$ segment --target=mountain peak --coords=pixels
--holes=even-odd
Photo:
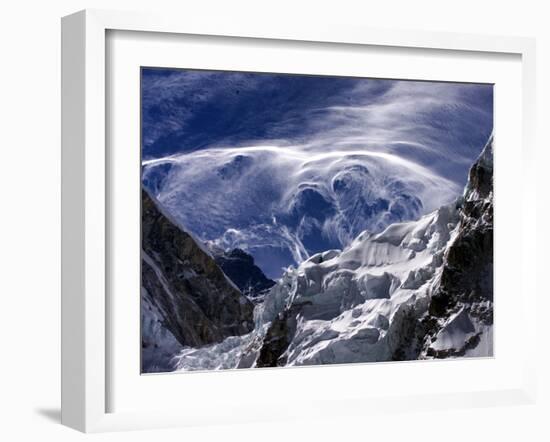
[[[464,192],[465,200],[468,201],[487,198],[493,192],[493,136],[491,136],[475,163],[471,166],[469,173],[468,182]]]

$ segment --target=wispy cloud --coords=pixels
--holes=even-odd
[[[467,168],[475,158],[492,130],[492,86],[469,84],[300,76],[203,71],[151,70],[143,74],[143,138],[145,159],[218,146],[277,145],[299,147],[312,150],[355,149],[395,153],[433,168],[463,183]]]

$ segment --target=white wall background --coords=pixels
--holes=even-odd
[[[30,440],[77,441],[87,437],[59,425],[60,283],[60,17],[86,7],[134,10],[167,10],[176,14],[214,14],[231,19],[231,15],[247,16],[250,20],[338,22],[388,28],[401,28],[534,36],[538,44],[538,72],[539,182],[540,202],[549,201],[549,180],[544,167],[550,158],[544,132],[550,121],[548,80],[550,76],[550,16],[544,1],[526,0],[509,2],[472,0],[445,2],[440,0],[338,1],[279,0],[268,2],[243,0],[219,1],[158,0],[151,2],[140,0],[55,0],[51,1],[14,0],[3,3],[0,13],[0,150],[0,202],[0,438],[7,441]],[[539,316],[539,400],[537,405],[423,413],[412,411],[406,414],[371,416],[360,421],[341,419],[332,421],[287,423],[95,435],[94,440],[106,441],[147,440],[162,438],[208,441],[257,440],[342,440],[346,439],[433,440],[550,440],[550,385],[546,376],[550,371],[547,288],[540,279],[540,306],[533,306],[533,317]],[[532,260],[543,276],[548,260],[542,251],[550,247],[542,225],[549,217],[548,207],[540,207],[539,214],[539,255]]]

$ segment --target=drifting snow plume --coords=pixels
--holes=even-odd
[[[345,248],[362,231],[380,232],[392,223],[415,219],[453,200],[460,192],[456,184],[418,164],[387,152],[345,149],[329,152],[318,152],[298,146],[292,148],[260,146],[256,147],[207,149],[144,163],[143,183],[179,222],[204,241],[209,241],[225,250],[239,248],[253,255],[256,262],[270,278],[280,277],[282,268],[299,264],[315,253],[334,248]]]

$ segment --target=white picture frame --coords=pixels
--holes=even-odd
[[[523,309],[536,304],[535,279],[525,277],[530,270],[527,262],[528,256],[536,256],[535,231],[527,229],[525,221],[536,218],[535,193],[527,190],[535,187],[534,161],[535,41],[527,38],[404,31],[394,31],[308,24],[298,27],[278,23],[214,22],[205,18],[156,16],[150,14],[87,10],[62,18],[62,349],[62,423],[80,431],[89,432],[191,425],[226,422],[283,419],[289,416],[304,418],[328,414],[324,400],[313,401],[310,408],[256,410],[244,417],[229,413],[206,415],[199,410],[192,416],[181,410],[109,412],[108,397],[110,389],[108,370],[110,356],[107,329],[110,314],[107,296],[109,231],[107,224],[109,205],[107,138],[106,127],[108,86],[106,80],[107,47],[106,36],[109,31],[134,31],[170,34],[269,39],[274,41],[336,43],[343,45],[366,45],[384,48],[397,47],[407,49],[422,48],[446,51],[467,51],[482,55],[486,53],[512,54],[521,57],[522,90],[521,131],[522,195],[521,266],[521,293],[517,308]],[[361,414],[376,410],[402,410],[413,406],[417,409],[461,407],[533,402],[535,393],[535,364],[533,340],[525,339],[526,344],[521,354],[522,380],[505,388],[410,396],[400,396],[397,391],[377,399],[376,403],[367,398],[327,398],[338,401],[340,414]],[[526,324],[523,334],[535,335],[535,323]],[[330,370],[344,370],[341,366]]]

